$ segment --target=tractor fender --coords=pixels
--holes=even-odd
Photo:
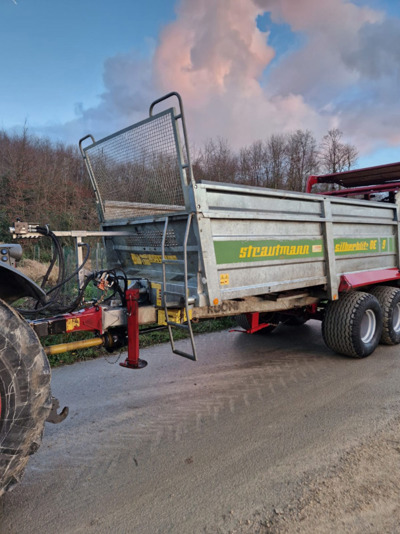
[[[15,268],[8,264],[4,263],[0,263],[0,298],[9,303],[23,297],[33,297],[43,303],[45,299],[45,292],[33,281]]]

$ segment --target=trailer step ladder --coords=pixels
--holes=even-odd
[[[165,319],[168,329],[171,346],[173,353],[189,359],[193,361],[197,361],[197,356],[193,332],[190,317],[190,310],[194,302],[190,302],[188,287],[188,273],[187,246],[190,228],[193,216],[193,213],[189,213],[187,220],[184,237],[183,250],[183,259],[166,259],[165,254],[165,248],[169,219],[167,215],[165,222],[162,241],[162,274],[163,280],[162,297],[165,315]],[[185,310],[187,324],[178,323],[169,319],[168,310],[172,308],[176,309],[176,304],[169,306],[167,296],[170,295],[176,295],[176,292],[168,291],[166,288],[167,278],[166,274],[168,265],[175,264],[183,265],[184,269],[184,294],[182,297],[184,304],[180,309]],[[173,328],[177,328],[188,331],[192,349],[192,354],[190,354],[175,348],[175,342],[173,336]]]

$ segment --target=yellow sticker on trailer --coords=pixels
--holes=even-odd
[[[157,283],[151,283],[151,288],[156,290],[156,306],[157,306],[161,307],[162,303],[161,294],[161,284]]]
[[[74,318],[70,319],[67,319],[66,324],[66,331],[68,332],[72,331],[76,328],[79,328],[80,326],[80,318]]]
[[[220,284],[223,285],[229,285],[229,273],[223,273],[225,274],[220,274]]]
[[[187,321],[186,311],[179,309],[168,309],[168,320],[175,323],[181,324]],[[165,314],[164,310],[158,310],[157,321],[158,325],[166,325]],[[192,320],[193,310],[189,310],[189,318]]]
[[[132,261],[135,265],[146,265],[148,266],[152,264],[162,264],[162,256],[158,254],[149,254],[145,253],[139,254],[131,253],[131,257]],[[165,258],[167,260],[177,260],[177,255],[166,255]]]

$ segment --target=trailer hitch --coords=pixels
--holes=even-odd
[[[69,407],[64,407],[60,413],[57,412],[58,409],[60,405],[59,400],[54,397],[52,397],[52,406],[49,414],[46,420],[46,422],[50,422],[51,423],[56,424],[60,423],[65,420],[68,415],[69,411]]]

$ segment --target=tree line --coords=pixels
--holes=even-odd
[[[31,135],[26,128],[19,134],[0,131],[0,238],[3,242],[11,239],[7,228],[18,218],[30,222],[50,225],[54,230],[97,229],[98,223],[93,193],[82,158],[77,147],[68,146]],[[275,134],[263,141],[257,141],[235,152],[224,138],[209,139],[192,157],[195,180],[206,180],[239,183],[271,188],[304,191],[308,176],[312,174],[338,172],[354,167],[357,160],[357,151],[355,147],[344,142],[342,131],[332,128],[318,144],[310,130],[298,130],[289,134]],[[133,192],[135,187],[131,184]]]
[[[222,138],[211,139],[206,142],[203,148],[198,151],[193,159],[194,174],[197,180],[203,179],[226,182],[233,182],[276,189],[284,189],[298,191],[304,191],[306,187],[308,176],[315,174],[334,173],[349,170],[354,167],[357,161],[358,153],[356,147],[343,141],[343,133],[338,129],[331,129],[323,138],[319,145],[310,130],[300,130],[287,134],[273,134],[265,141],[255,141],[250,146],[242,148],[236,154],[230,147],[228,141]]]
[[[21,134],[10,134],[4,131],[0,132],[0,231],[2,240],[11,240],[8,228],[18,218],[24,221],[41,224],[50,224],[52,229],[62,230],[96,228],[97,220],[92,190],[81,157],[77,148],[59,143],[54,144],[47,140],[29,134],[25,127]]]

